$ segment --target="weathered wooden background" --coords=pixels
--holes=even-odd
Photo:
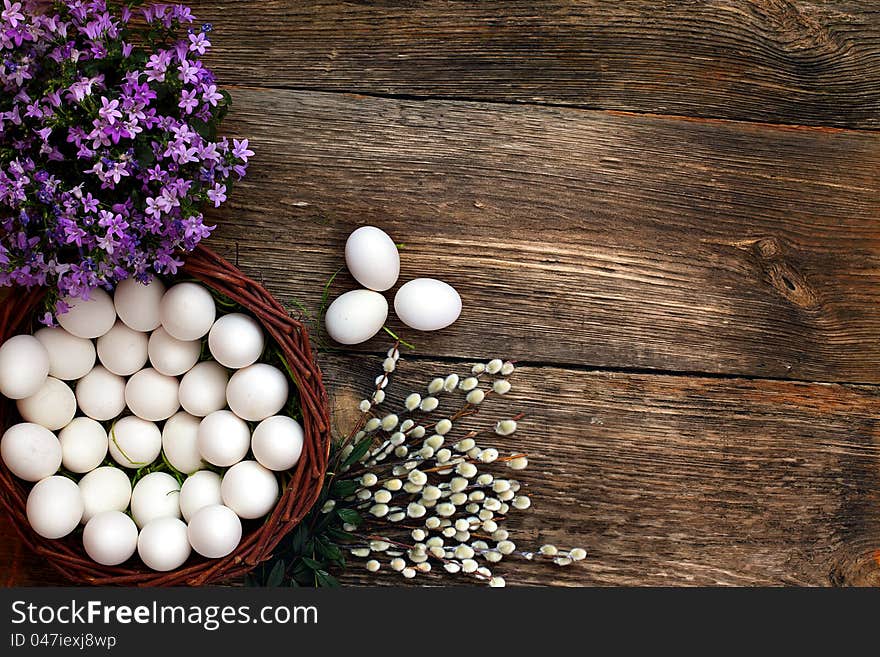
[[[215,24],[213,63],[236,104],[225,129],[249,137],[257,154],[249,176],[216,219],[221,225],[212,243],[282,298],[317,308],[324,283],[340,267],[345,236],[359,224],[378,224],[403,244],[401,279],[433,274],[459,287],[466,307],[458,324],[436,335],[419,335],[390,323],[419,347],[400,372],[401,392],[431,375],[498,354],[522,362],[509,408],[529,414],[511,446],[531,453],[528,481],[536,510],[519,527],[524,542],[583,545],[589,559],[569,569],[514,563],[499,569],[512,582],[543,584],[880,585],[880,84],[880,8],[874,0],[609,2],[328,2],[207,1],[192,2],[200,19]],[[337,405],[342,408],[366,394],[387,341],[379,338],[354,351],[328,353],[322,360]],[[59,581],[4,532],[0,555],[10,563],[8,585]],[[353,281],[341,274],[332,290],[342,293]]]

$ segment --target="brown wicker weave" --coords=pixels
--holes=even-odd
[[[203,585],[241,575],[268,558],[280,540],[296,526],[314,503],[323,483],[329,451],[329,426],[327,398],[320,371],[315,361],[305,327],[289,315],[264,287],[248,278],[238,269],[208,249],[200,246],[188,259],[182,271],[238,303],[260,321],[268,334],[279,345],[292,374],[300,396],[305,442],[303,453],[276,507],[263,523],[247,532],[237,549],[230,556],[215,560],[204,559],[195,554],[179,569],[165,573],[150,571],[135,558],[120,566],[107,568],[96,563],[85,554],[80,536],[75,535],[59,540],[48,540],[36,534],[26,520],[26,498],[32,485],[15,478],[4,465],[0,464],[0,501],[9,513],[18,532],[26,545],[74,583],[95,585],[160,586]],[[41,293],[15,291],[0,303],[0,343],[16,334],[30,332],[33,327],[34,313],[40,306]],[[0,405],[0,433],[19,420],[14,403],[4,399]]]

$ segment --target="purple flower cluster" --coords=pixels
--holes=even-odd
[[[153,4],[138,10],[109,11],[104,0],[65,0],[60,2],[0,0],[0,286],[50,286],[54,312],[65,312],[64,297],[87,298],[90,289],[111,287],[130,276],[147,283],[156,274],[174,274],[182,263],[181,255],[193,248],[214,229],[203,222],[203,204],[222,205],[235,181],[244,176],[251,152],[247,142],[216,137],[216,127],[228,108],[228,95],[218,89],[214,76],[200,61],[210,48],[209,23],[196,28],[190,8],[180,5]]]

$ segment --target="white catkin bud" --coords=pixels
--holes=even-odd
[[[466,489],[469,484],[468,480],[462,477],[455,477],[449,481],[449,486],[450,490],[454,493],[460,492]]]
[[[468,496],[468,500],[475,502],[480,502],[484,500],[486,496],[483,491],[478,490],[476,491],[472,491]]]
[[[442,391],[444,388],[445,379],[439,377],[434,379],[427,385],[427,390],[430,395],[436,394]]]
[[[436,424],[435,429],[436,433],[442,436],[447,434],[453,428],[453,424],[451,420],[445,418],[440,420]]]
[[[562,566],[566,566],[570,565],[574,562],[570,557],[560,556],[553,560],[555,565]]]
[[[395,360],[399,360],[400,356],[400,354],[399,349],[396,348],[392,346],[388,351],[386,355],[388,356],[386,357],[392,358]]]
[[[443,445],[444,440],[443,436],[438,434],[434,434],[425,440],[424,445],[429,447],[435,450],[439,449]]]
[[[490,579],[489,586],[493,588],[504,588],[506,585],[504,578],[499,576],[495,576]]]
[[[521,486],[520,482],[516,480],[510,480],[510,490],[516,492],[520,490]]]
[[[470,531],[456,531],[454,535],[455,540],[461,543],[465,543],[470,540],[471,536]]]
[[[517,423],[513,420],[509,419],[507,420],[503,420],[497,423],[495,427],[495,433],[502,436],[507,436],[513,434],[517,428]]]
[[[451,450],[444,448],[437,451],[435,455],[438,463],[441,464],[448,462],[452,456]]]
[[[587,555],[586,551],[581,548],[575,548],[570,551],[569,557],[574,561],[580,561],[585,559]]]
[[[377,552],[382,552],[388,550],[390,544],[385,541],[378,540],[370,541],[370,549]]]
[[[438,529],[441,525],[441,519],[435,516],[430,516],[432,517],[427,518],[425,522],[425,527],[430,530]]]
[[[476,478],[476,483],[481,486],[488,486],[493,483],[494,477],[490,473],[485,473]]]
[[[421,402],[419,408],[424,412],[431,412],[435,410],[439,405],[439,400],[435,397],[425,397]]]
[[[369,556],[372,551],[368,548],[354,548],[350,550],[351,554],[357,557],[362,558]]]
[[[400,522],[406,518],[405,512],[398,511],[390,514],[386,518],[391,522],[395,523]]]
[[[429,553],[434,557],[438,559],[445,559],[445,553],[444,549],[440,546],[431,546],[429,549]]]
[[[504,529],[498,529],[492,533],[492,540],[499,541],[506,541],[509,537],[509,532]]]
[[[389,511],[389,507],[385,504],[375,504],[368,510],[373,516],[381,518],[387,515]]]
[[[402,422],[400,428],[400,432],[406,432],[410,430],[415,425],[415,421],[410,418],[408,418]]]
[[[412,437],[414,439],[420,439],[424,437],[426,433],[425,427],[420,425],[413,428],[408,432],[408,436]]]
[[[475,476],[479,472],[474,464],[468,462],[464,462],[459,464],[456,468],[456,473],[466,478],[471,478]]]
[[[365,566],[368,571],[374,573],[379,571],[381,567],[380,562],[376,560],[367,561]]]
[[[515,508],[519,510],[523,510],[528,509],[531,505],[531,501],[529,497],[525,496],[518,496],[513,499],[512,504]]]
[[[366,489],[361,489],[356,494],[356,498],[361,501],[366,501],[372,497],[372,493]]]
[[[489,546],[485,541],[481,540],[477,540],[471,544],[474,549],[478,551],[482,551],[487,550]]]
[[[467,452],[475,447],[476,445],[475,441],[471,438],[465,438],[454,445],[454,449],[459,452]]]
[[[404,404],[407,411],[413,411],[418,408],[422,400],[421,395],[417,393],[413,393],[405,398]]]
[[[364,424],[364,431],[370,433],[376,431],[381,425],[381,420],[377,418],[371,418]]]
[[[466,531],[470,529],[470,524],[468,520],[464,518],[460,518],[455,521],[454,526],[457,531]]]
[[[326,502],[322,507],[321,512],[325,514],[330,512],[334,509],[336,505],[336,501],[331,499]]]
[[[496,551],[489,551],[483,555],[486,560],[491,563],[496,563],[500,562],[503,558],[502,554]]]
[[[441,491],[438,487],[434,486],[426,486],[422,493],[423,497],[427,500],[435,500],[439,499],[441,495]]]
[[[361,477],[360,482],[363,486],[370,487],[374,486],[378,482],[378,478],[375,474],[371,473],[366,473]]]
[[[480,460],[481,456],[483,450],[476,446],[467,452],[467,456],[471,459]]]
[[[412,483],[418,486],[424,486],[427,482],[428,479],[426,474],[419,470],[415,469],[410,471],[408,475],[408,480]]]
[[[502,366],[500,373],[504,376],[509,376],[515,371],[515,367],[513,363],[507,360]]]
[[[406,566],[406,563],[404,559],[398,557],[391,560],[390,564],[389,564],[392,570],[399,572],[403,570]]]
[[[476,376],[477,376],[485,372],[486,367],[483,363],[478,363],[473,366],[471,372]]]
[[[469,513],[478,513],[480,509],[479,505],[476,503],[469,503],[465,508],[465,510]]]
[[[506,491],[510,489],[510,481],[503,479],[495,479],[492,485],[492,488],[495,493],[501,493]]]
[[[431,571],[431,564],[426,561],[416,565],[416,570],[422,573],[427,573]]]
[[[448,392],[453,392],[459,384],[460,379],[457,374],[453,373],[453,374],[448,375],[444,381],[444,390]]]
[[[480,459],[483,463],[491,463],[497,460],[499,456],[499,452],[493,448],[487,448],[481,452]]]
[[[469,392],[477,387],[480,381],[475,377],[468,377],[461,381],[459,385],[460,389],[465,392]]]
[[[436,510],[435,508],[437,514],[442,517],[448,517],[454,515],[456,509],[454,504],[446,503],[442,503],[437,505]]]
[[[492,511],[485,509],[481,509],[478,513],[478,518],[482,521],[489,521],[494,517],[494,513]]]
[[[394,449],[394,453],[397,458],[403,458],[407,456],[409,452],[408,446],[404,445],[400,445]]]
[[[403,490],[408,493],[414,495],[420,493],[423,487],[408,481],[403,484]]]
[[[427,460],[433,457],[434,453],[434,449],[429,446],[423,446],[417,453],[420,458]]]
[[[505,516],[509,513],[510,507],[507,503],[502,503],[500,508],[498,512],[500,515]]]
[[[384,488],[390,491],[395,492],[402,488],[402,480],[395,478],[389,480],[384,483]]]
[[[541,546],[539,550],[542,555],[552,557],[558,555],[558,549],[555,545],[551,544],[546,544]]]
[[[389,414],[381,420],[381,426],[384,431],[389,432],[393,430],[398,425],[399,419],[397,415],[393,414]]]
[[[494,498],[487,498],[483,503],[483,507],[488,510],[495,512],[500,510],[501,503],[498,499]]]
[[[478,568],[477,573],[484,576],[486,578],[490,578],[492,577],[492,573],[490,569],[484,566]]]
[[[389,440],[390,446],[396,447],[401,445],[406,442],[406,437],[403,433],[398,431],[398,432],[393,433]]]
[[[515,458],[507,462],[507,467],[513,470],[523,470],[527,468],[528,464],[528,460],[525,456],[521,457]]]
[[[472,559],[464,559],[461,564],[462,571],[466,573],[471,573],[476,572],[479,566],[476,561]]]
[[[378,405],[384,402],[386,397],[386,393],[382,390],[378,390],[373,393],[372,399],[374,404]]]
[[[389,379],[387,375],[383,374],[376,377],[375,382],[377,388],[382,389],[386,388],[389,383]]]
[[[412,518],[419,518],[423,517],[426,513],[426,508],[422,505],[418,503],[412,502],[407,507],[407,515]]]
[[[365,399],[360,402],[358,407],[360,411],[364,413],[368,412],[371,408],[372,406],[370,401]]]
[[[509,555],[513,553],[516,548],[515,544],[511,541],[505,539],[498,542],[496,547],[502,555]]]
[[[444,543],[443,539],[438,536],[433,536],[428,538],[426,542],[426,547],[443,547]]]
[[[376,503],[386,504],[391,501],[392,496],[390,492],[383,489],[378,491],[374,494],[373,498]]]
[[[507,394],[512,388],[510,382],[505,379],[498,379],[493,384],[493,390],[496,394],[503,395]]]
[[[468,500],[466,493],[462,492],[458,492],[450,495],[449,500],[454,505],[458,506],[466,504]]]
[[[415,541],[422,541],[426,539],[427,534],[424,530],[420,528],[412,529],[411,536]]]
[[[460,560],[473,558],[474,554],[474,550],[470,546],[466,545],[459,545],[455,550],[454,554],[456,558]]]
[[[392,474],[395,476],[401,476],[408,473],[408,470],[402,466],[398,465],[399,466],[394,466],[392,469]]]
[[[486,372],[493,375],[499,373],[503,366],[503,360],[495,358],[489,361],[486,365]]]
[[[477,388],[469,392],[466,397],[466,403],[473,405],[479,405],[485,398],[485,394],[483,390]]]
[[[509,489],[498,494],[498,497],[501,501],[506,502],[512,500],[516,494],[511,490]]]
[[[461,571],[461,566],[456,563],[448,563],[444,565],[444,569],[451,574],[456,574]]]
[[[441,532],[444,537],[450,538],[455,536],[457,532],[456,531],[453,527],[445,527]]]
[[[391,358],[386,358],[383,362],[383,369],[386,373],[390,373],[395,371],[396,367],[396,363],[395,359]]]
[[[425,562],[429,558],[427,554],[423,552],[416,552],[410,551],[409,556],[411,561],[416,564]]]
[[[353,532],[356,528],[357,530],[357,526],[350,523],[343,523],[343,530],[347,532]]]

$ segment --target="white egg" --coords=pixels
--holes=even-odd
[[[260,421],[277,413],[285,406],[289,392],[288,378],[278,369],[265,363],[257,363],[234,373],[230,379],[226,391],[226,397],[230,409],[241,418],[251,421]]]
[[[77,382],[75,393],[77,402],[80,409],[84,414],[98,421],[107,421],[119,416],[125,408],[125,379],[108,371],[104,367],[99,365]]]
[[[201,469],[204,465],[198,446],[198,432],[201,419],[181,411],[167,420],[162,431],[162,445],[165,456],[169,463],[181,473],[188,474]]]
[[[139,556],[145,565],[153,570],[165,572],[175,569],[183,565],[191,554],[191,548],[187,534],[187,526],[180,519],[171,517],[163,517],[154,520],[143,527],[138,537],[137,548]]]
[[[51,476],[37,482],[31,490],[27,498],[26,513],[29,523],[36,533],[48,539],[58,539],[70,534],[80,523],[84,509],[78,486],[75,482],[65,476]]]
[[[160,327],[151,334],[148,345],[148,354],[150,362],[155,369],[164,375],[173,376],[178,376],[187,372],[198,362],[202,346],[200,340],[188,341],[182,341],[172,337],[164,329]]]
[[[36,393],[44,383],[49,374],[50,365],[49,354],[43,344],[32,335],[17,335],[6,340],[0,347],[0,393],[10,399],[23,399]]]
[[[139,371],[130,377],[125,387],[125,400],[128,407],[134,414],[143,419],[153,421],[159,421],[167,419],[177,412],[180,407],[179,396],[179,381],[174,377],[166,376],[151,368],[147,368]]]
[[[212,327],[209,333],[208,342],[210,351],[215,360],[224,366],[233,369],[240,369],[248,366],[256,362],[262,353],[265,346],[265,340],[262,329],[257,321],[250,316],[240,313],[232,313],[219,318]]]
[[[162,441],[160,429],[154,423],[135,416],[127,416],[118,420],[111,429],[109,437],[109,452],[114,461],[125,468],[137,469],[154,462],[160,454]]]
[[[445,282],[428,278],[419,278],[408,282],[399,289],[394,300],[395,312],[403,323],[412,328],[423,331],[435,331],[446,327],[457,321],[462,309],[462,301],[457,291]]]
[[[205,361],[199,363],[186,373],[180,382],[179,397],[181,406],[189,413],[199,417],[203,417],[226,406],[226,391],[229,378],[225,368],[213,361]]]
[[[366,288],[380,292],[390,289],[397,281],[400,269],[399,251],[392,239],[381,229],[371,226],[363,226],[352,232],[346,242],[345,251],[346,264],[353,277]]]
[[[113,566],[123,563],[133,555],[137,547],[138,537],[138,529],[130,517],[121,511],[106,511],[92,517],[85,525],[83,533],[83,545],[86,552],[91,559],[100,564],[108,566]]]
[[[134,486],[131,496],[131,514],[138,527],[143,527],[154,519],[164,517],[180,517],[179,496],[180,486],[175,478],[164,472],[153,472],[142,477]]]
[[[233,510],[241,519],[255,519],[264,516],[270,512],[275,504],[279,493],[279,485],[273,472],[267,469],[255,461],[248,460],[239,463],[231,467],[222,478],[221,487],[221,494],[224,504]]]
[[[82,522],[87,522],[97,514],[108,511],[125,511],[129,506],[132,490],[131,482],[127,474],[121,469],[110,466],[101,466],[86,474],[79,480],[79,488],[84,507]]]
[[[136,331],[143,332],[149,332],[158,328],[161,324],[160,315],[160,303],[166,291],[165,285],[159,279],[153,278],[147,286],[135,279],[131,278],[121,282],[114,293],[114,301],[115,309],[119,317],[127,326]]]
[[[68,470],[75,473],[86,473],[90,472],[99,466],[107,455],[109,442],[107,433],[100,423],[88,417],[79,417],[74,419],[61,430],[58,437],[62,448],[62,464]]]
[[[62,300],[70,307],[67,312],[57,314],[57,320],[61,327],[77,337],[89,339],[100,337],[110,330],[116,322],[116,313],[113,302],[109,294],[102,289],[98,288],[89,292],[89,299],[85,301],[79,298],[72,298],[68,297]]]
[[[249,448],[251,435],[250,430],[246,422],[228,410],[220,410],[207,415],[201,422],[198,428],[198,450],[202,457],[208,462],[218,466],[225,467],[236,464],[244,458]]]
[[[50,430],[55,431],[64,427],[72,420],[76,412],[76,400],[73,390],[65,383],[53,377],[48,377],[42,387],[33,395],[24,399],[17,400],[16,405],[20,415],[25,421],[41,425]]]
[[[163,296],[160,306],[160,314],[162,326],[171,336],[181,340],[198,340],[205,336],[209,331],[214,322],[216,314],[216,307],[210,292],[203,286],[195,283],[185,282],[172,286]]]
[[[96,351],[94,343],[90,339],[79,338],[58,327],[46,327],[37,331],[34,335],[43,345],[47,350],[49,357],[49,375],[62,380],[69,381],[80,379],[91,371],[96,361]]]
[[[102,364],[108,371],[121,376],[129,376],[140,370],[147,361],[148,352],[148,334],[133,330],[121,322],[117,322],[112,329],[97,340],[97,354]]]
[[[44,427],[31,423],[21,423],[9,427],[0,439],[0,456],[5,464],[14,475],[26,481],[38,481],[57,472],[62,462],[62,447],[55,435]]]
[[[188,525],[188,538],[193,549],[202,556],[214,559],[226,556],[236,549],[241,539],[242,531],[241,521],[234,511],[223,505],[211,505],[201,509],[194,514]]]
[[[207,470],[202,470],[191,475],[184,481],[179,494],[180,509],[184,519],[188,522],[195,513],[203,507],[222,503],[221,490],[221,477],[217,473]]]
[[[379,332],[387,319],[388,311],[388,304],[385,298],[379,293],[368,290],[353,290],[342,295],[333,301],[327,310],[325,316],[325,326],[330,337],[338,343],[350,345],[357,344],[367,341]]]
[[[304,443],[304,433],[300,424],[292,418],[278,415],[270,417],[262,421],[254,430],[251,443],[251,447],[255,458],[263,466],[274,471],[283,471],[292,468],[300,459]]]

